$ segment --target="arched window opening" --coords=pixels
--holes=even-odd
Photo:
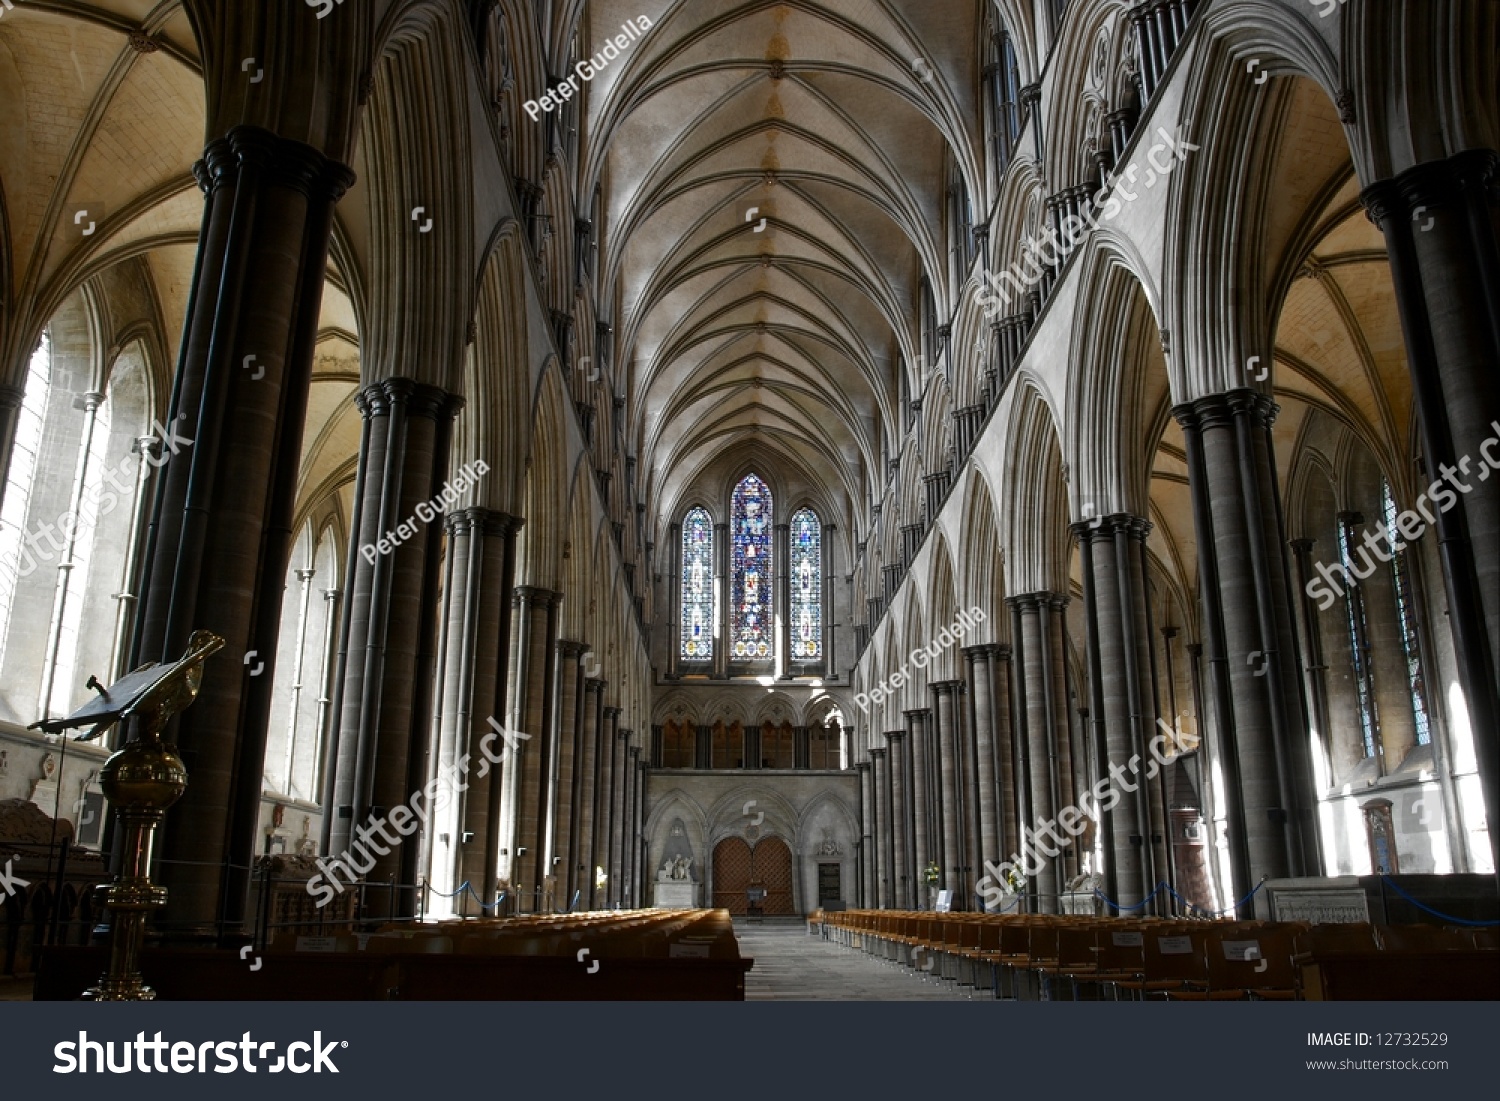
[[[26,548],[25,529],[37,459],[41,444],[43,422],[51,380],[51,359],[50,336],[45,333],[30,360],[22,404],[18,414],[13,448],[0,513],[0,670],[4,667],[11,617],[19,583],[37,569],[36,557]]]
[[[1431,744],[1431,729],[1426,684],[1420,653],[1417,619],[1405,549],[1395,550],[1401,541],[1396,525],[1398,511],[1388,483],[1383,483],[1383,517],[1393,552],[1391,561],[1393,588],[1404,659],[1412,702],[1416,745],[1423,746]]]
[[[731,552],[732,556],[730,641],[732,658],[742,662],[770,662],[774,656],[772,525],[772,496],[768,485],[752,473],[739,483],[733,494],[731,512]]]
[[[89,694],[84,685],[90,674],[109,682],[122,672],[133,607],[130,586],[145,483],[152,467],[143,461],[142,438],[149,408],[144,353],[136,342],[117,357],[104,392],[96,391],[94,349],[72,312],[64,324],[62,339],[49,329],[30,360],[0,518],[0,686],[0,717],[22,723],[70,712]]]
[[[1368,640],[1368,626],[1362,591],[1359,585],[1351,585],[1345,601],[1348,642],[1355,684],[1364,758],[1376,757],[1376,706],[1373,688],[1371,656]],[[1352,552],[1356,539],[1354,528],[1361,521],[1357,513],[1341,513],[1338,522],[1338,535],[1340,559],[1349,577],[1360,577],[1354,566]]]
[[[325,528],[315,545],[311,526],[303,527],[286,574],[272,695],[272,708],[264,762],[265,788],[290,798],[315,804],[321,791],[322,742],[326,732],[337,621],[339,551],[332,528]]]
[[[707,511],[700,507],[688,512],[682,527],[682,549],[680,655],[682,660],[690,662],[706,662],[712,660],[714,631],[713,568],[714,536],[712,520]]]
[[[823,656],[823,614],[821,581],[822,563],[822,527],[817,515],[811,508],[803,508],[793,515],[790,526],[790,549],[791,557],[789,580],[792,589],[790,603],[792,660],[806,662],[820,661]]]

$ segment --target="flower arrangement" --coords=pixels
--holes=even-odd
[[[940,879],[940,869],[935,861],[929,861],[925,868],[923,873],[926,883],[930,885],[936,885]]]

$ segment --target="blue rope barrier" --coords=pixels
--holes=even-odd
[[[1240,900],[1232,905],[1220,910],[1209,910],[1183,897],[1165,881],[1159,882],[1156,886],[1140,903],[1130,906],[1123,906],[1110,899],[1096,888],[1094,895],[1118,912],[1136,911],[1143,908],[1164,889],[1176,900],[1191,911],[1205,916],[1214,917],[1238,911],[1256,895],[1265,886],[1265,879]]]
[[[1131,906],[1123,906],[1106,897],[1098,888],[1094,888],[1094,895],[1116,911],[1120,913],[1139,910],[1143,908],[1152,901],[1165,885],[1164,883],[1158,883],[1154,889],[1139,903]]]
[[[581,897],[581,889],[575,891],[573,898],[570,903],[566,913],[572,913],[576,907]]]
[[[1263,880],[1238,902],[1221,910],[1208,910],[1186,899],[1165,883],[1161,884],[1178,901],[1190,909],[1199,913],[1214,917],[1237,911],[1252,899],[1264,886],[1267,881]]]
[[[491,910],[496,908],[506,899],[506,892],[501,891],[493,903],[485,903],[472,888],[471,883],[467,880],[462,883],[458,889],[451,893],[438,892],[428,884],[429,893],[441,898],[455,898],[462,894],[466,891],[482,909]]]
[[[1477,921],[1460,918],[1445,914],[1421,902],[1406,892],[1390,876],[1382,874],[1382,880],[1403,899],[1422,910],[1445,921],[1464,926],[1475,927],[1491,927],[1500,926],[1500,921]]]

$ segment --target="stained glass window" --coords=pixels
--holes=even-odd
[[[681,658],[686,661],[710,661],[713,654],[713,526],[709,513],[701,507],[691,510],[685,517],[682,528]]]
[[[822,657],[821,526],[817,514],[810,509],[804,508],[793,515],[790,526],[790,587],[791,647],[793,660],[816,661]]]
[[[770,661],[774,653],[774,626],[772,596],[772,497],[769,487],[752,473],[741,481],[733,493],[731,513],[731,590],[730,641],[732,658],[741,661]]]

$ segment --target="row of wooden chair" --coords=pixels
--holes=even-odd
[[[552,957],[574,957],[581,946],[587,946],[595,957],[628,958],[688,958],[739,959],[731,917],[723,910],[645,910],[624,912],[587,912],[565,915],[529,915],[490,919],[442,921],[431,925],[395,925],[382,928],[368,938],[365,951],[390,954],[411,953]]]
[[[995,915],[855,910],[811,916],[812,925],[829,939],[923,973],[926,977],[990,991],[997,997],[1030,1000],[1078,999],[1287,1000],[1307,996],[1308,969],[1334,957],[1370,956],[1388,962],[1446,952],[1474,954],[1486,967],[1498,960],[1495,929],[1451,929],[1433,926],[1310,925],[1297,922],[1175,920],[1163,918],[1106,918],[1078,915]]]

